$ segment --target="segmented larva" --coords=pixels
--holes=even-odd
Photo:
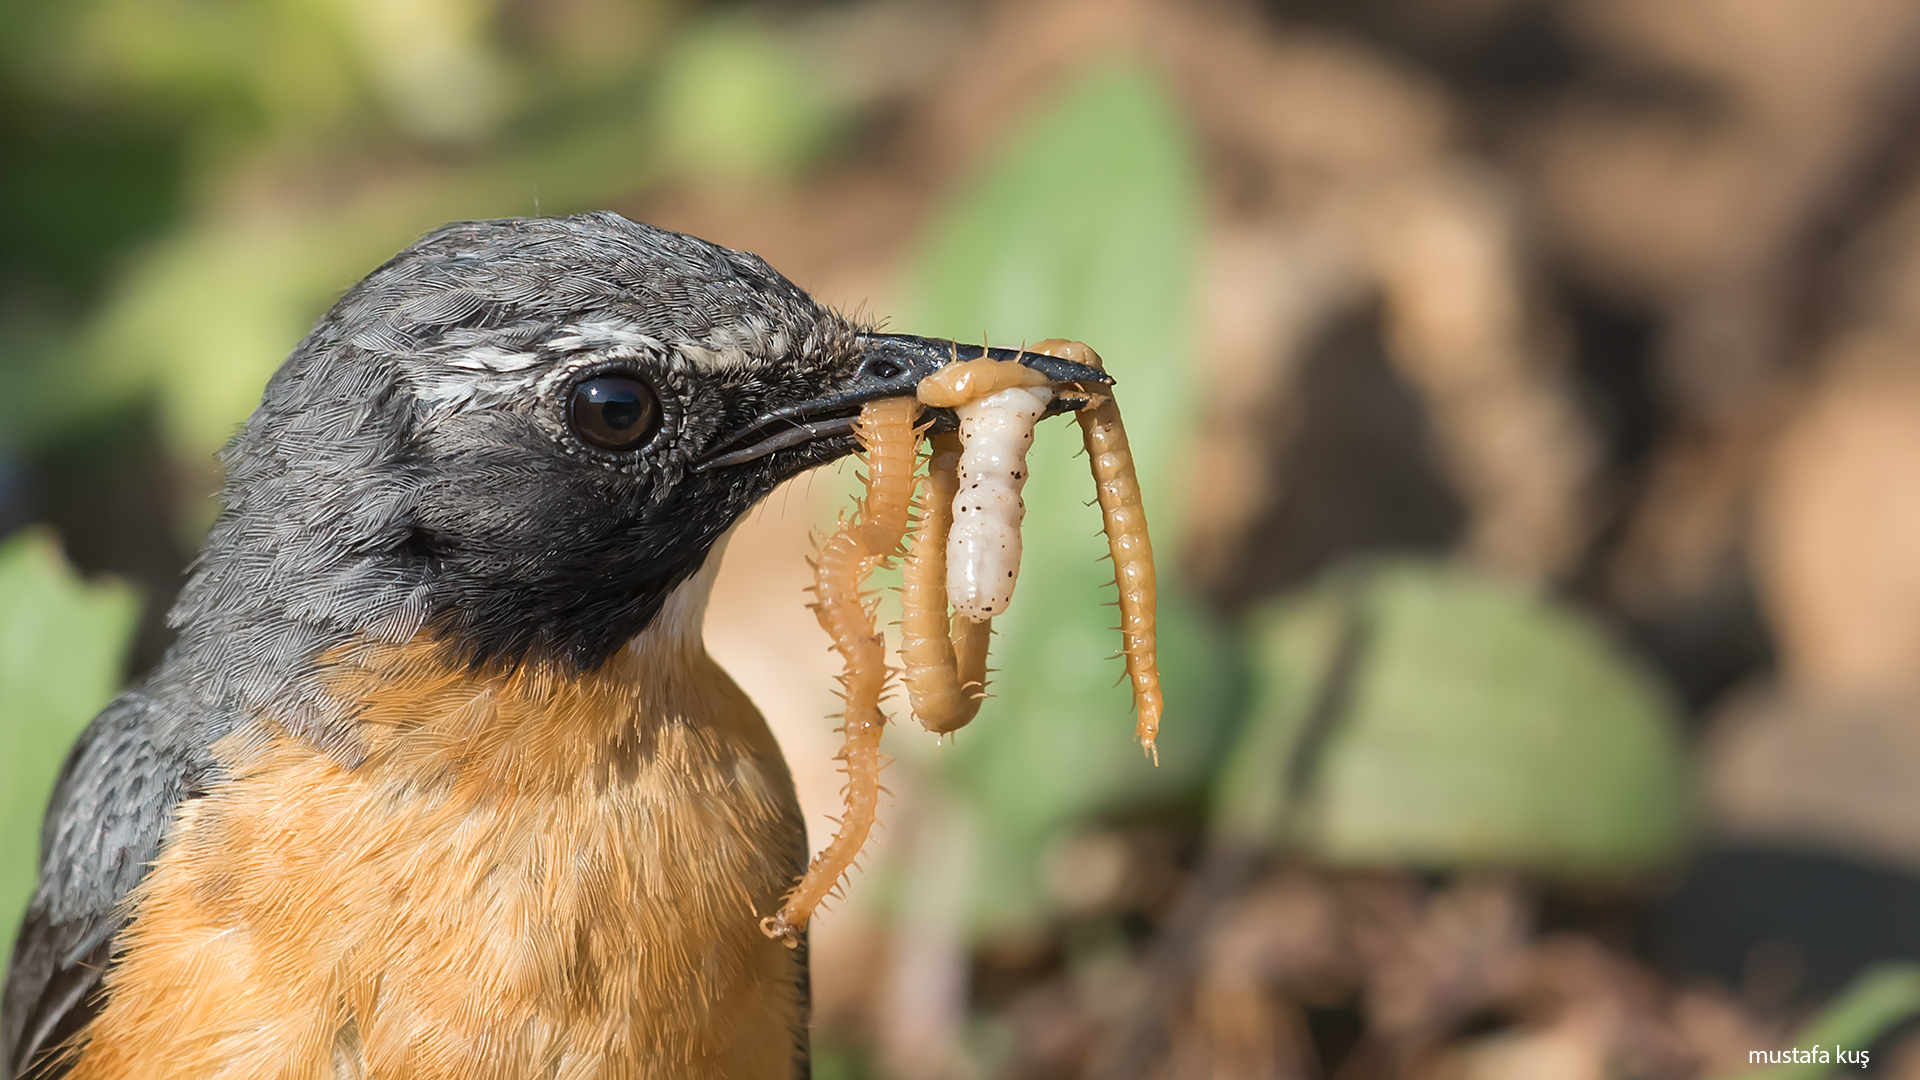
[[[980,622],[1006,611],[1017,582],[1024,506],[1021,495],[1027,475],[1026,457],[1035,428],[1053,394],[1044,375],[1021,364],[983,358],[948,364],[919,384],[915,394],[924,405],[953,408],[960,424],[959,488],[953,501],[946,553],[946,598],[960,618]]]
[[[929,459],[929,491],[904,567],[902,594],[902,639],[903,679],[914,715],[927,730],[944,735],[970,723],[985,696],[986,663],[993,611],[1004,610],[1018,565],[1018,484],[1025,478],[1024,449],[1039,412],[1025,423],[1014,480],[1011,566],[1007,566],[1005,498],[994,499],[1002,519],[988,522],[985,500],[956,501],[962,490],[965,448],[960,438],[949,433],[932,437]],[[948,364],[919,384],[915,395],[927,406],[955,408],[970,439],[979,439],[978,425],[967,425],[968,415],[979,416],[971,406],[1011,389],[1046,387],[1047,378],[1033,369],[984,357]],[[981,551],[993,558],[1005,586],[991,610],[983,611],[978,589],[969,589],[965,582],[986,576],[977,564]],[[948,615],[949,598],[957,591],[963,594],[957,614]],[[976,449],[972,466],[976,484],[984,462]],[[970,518],[955,542],[955,518],[960,514]],[[997,550],[989,549],[982,539],[995,542]]]
[[[903,564],[902,607],[902,680],[908,692],[911,710],[925,729],[944,735],[971,722],[984,698],[991,620],[977,621],[948,614],[946,569],[947,543],[954,498],[959,488],[960,441],[956,435],[944,434],[931,437],[927,493],[922,514]]]
[[[918,439],[913,425],[922,407],[912,398],[892,398],[865,405],[855,427],[867,469],[866,492],[855,513],[821,548],[816,559],[813,610],[843,658],[844,746],[841,755],[847,776],[844,813],[832,839],[813,859],[776,914],[761,919],[761,931],[793,948],[815,909],[841,881],[863,847],[877,815],[880,770],[886,762],[879,748],[886,717],[878,705],[888,677],[884,637],[875,627],[873,608],[860,592],[873,567],[897,553],[906,530],[914,490]]]
[[[927,407],[954,408],[978,401],[1005,389],[1016,387],[1045,387],[1050,381],[1040,372],[1015,362],[1000,361],[984,356],[971,360],[948,363],[919,383],[916,389],[916,398]]]
[[[1119,409],[1109,389],[1092,386],[1095,400],[1077,413],[1096,486],[1118,588],[1124,654],[1137,713],[1136,734],[1143,748],[1157,762],[1156,740],[1164,705],[1157,666],[1155,625],[1156,581],[1152,547],[1133,459]],[[1033,351],[1105,370],[1099,355],[1083,343],[1051,338],[1033,347]]]
[[[885,643],[861,589],[874,566],[898,553],[914,500],[918,416],[923,405],[954,408],[966,437],[935,436],[929,458],[929,496],[904,568],[902,659],[912,709],[927,729],[945,734],[967,724],[977,712],[983,693],[990,615],[1004,609],[1017,575],[1026,447],[1052,396],[1045,377],[1021,364],[983,359],[949,364],[920,384],[915,398],[894,398],[866,404],[855,426],[867,467],[866,491],[854,514],[822,547],[815,562],[814,611],[844,659],[846,810],[832,839],[813,860],[778,912],[760,920],[761,931],[791,948],[821,902],[838,885],[862,849],[877,815],[880,771],[885,762],[878,745],[887,719],[878,704],[886,683]],[[1137,737],[1157,763],[1156,739],[1163,707],[1155,650],[1156,584],[1151,545],[1130,448],[1115,400],[1105,387],[1079,387],[1090,401],[1077,413],[1098,493],[1118,585],[1125,658],[1138,716]],[[1052,338],[1033,350],[1101,369],[1100,356],[1082,343]],[[952,542],[968,515],[977,513],[980,542]],[[948,599],[958,592],[960,612],[949,623]]]
[[[947,546],[947,597],[959,618],[981,621],[1005,613],[1016,587],[1022,548],[1021,532],[1025,511],[1022,493],[1028,473],[1026,461],[1036,423],[1043,417],[1053,392],[1047,387],[1012,387],[957,407],[963,449],[959,462],[959,491],[955,497]]]

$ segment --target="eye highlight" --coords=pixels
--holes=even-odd
[[[568,422],[574,433],[589,445],[608,451],[627,451],[641,446],[657,427],[660,411],[657,397],[648,385],[632,374],[613,372],[586,379],[574,385],[568,405]]]

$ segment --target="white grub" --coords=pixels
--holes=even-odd
[[[963,448],[959,463],[960,484],[953,503],[953,522],[947,544],[947,591],[955,614],[979,623],[1006,611],[1016,584],[1021,554],[1021,528],[1025,509],[1021,494],[1027,475],[1026,455],[1032,443],[1033,431],[1053,395],[1046,387],[1012,387],[956,408]]]

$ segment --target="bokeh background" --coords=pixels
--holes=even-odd
[[[213,508],[214,454],[307,326],[355,279],[443,220],[603,208],[761,253],[814,295],[897,329],[1005,344],[1059,335],[1093,342],[1118,376],[1156,529],[1170,711],[1157,770],[1132,746],[1090,485],[1071,424],[1048,425],[1036,448],[1021,595],[999,630],[996,699],[944,747],[909,724],[889,732],[891,802],[864,870],[814,927],[817,1076],[1554,1080],[1736,1076],[1756,1049],[1870,1049],[1870,1075],[1920,1077],[1920,804],[1920,8],[1903,0],[865,0],[724,4],[630,0],[15,0],[0,6],[0,525],[0,924],[12,926],[31,886],[39,814],[65,747],[94,711],[165,648],[164,614]],[[819,844],[838,804],[830,654],[803,603],[809,535],[846,505],[851,469],[778,492],[732,542],[708,626],[709,644],[768,712],[792,764]]]

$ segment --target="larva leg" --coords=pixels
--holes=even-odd
[[[1117,404],[1108,392],[1077,413],[1096,484],[1118,588],[1125,659],[1137,712],[1137,735],[1145,751],[1157,759],[1156,739],[1163,707],[1157,664],[1155,629],[1156,581],[1152,547],[1131,451]],[[1098,354],[1082,343],[1051,339],[1033,347],[1036,352],[1103,368]]]
[[[990,623],[949,617],[946,584],[946,547],[952,519],[952,503],[959,486],[958,467],[962,446],[955,435],[936,435],[931,439],[928,486],[925,507],[903,566],[902,605],[902,642],[903,678],[913,713],[927,730],[944,735],[972,721],[984,696],[985,666]]]
[[[844,659],[845,671],[841,678],[846,706],[842,757],[847,775],[845,810],[834,837],[814,859],[777,914],[761,919],[761,931],[791,947],[822,900],[837,886],[863,847],[877,815],[880,770],[884,763],[879,744],[886,719],[878,704],[887,679],[884,636],[875,629],[873,610],[860,591],[873,567],[898,552],[912,500],[918,441],[913,426],[921,407],[913,399],[897,398],[866,404],[856,425],[867,467],[866,492],[853,521],[846,522],[821,548],[815,566],[814,613]]]
[[[985,697],[987,670],[986,665],[992,631],[992,620],[977,621],[955,616],[953,622],[953,643],[958,671],[958,679],[963,692],[971,699],[973,711],[977,712],[979,704]]]

